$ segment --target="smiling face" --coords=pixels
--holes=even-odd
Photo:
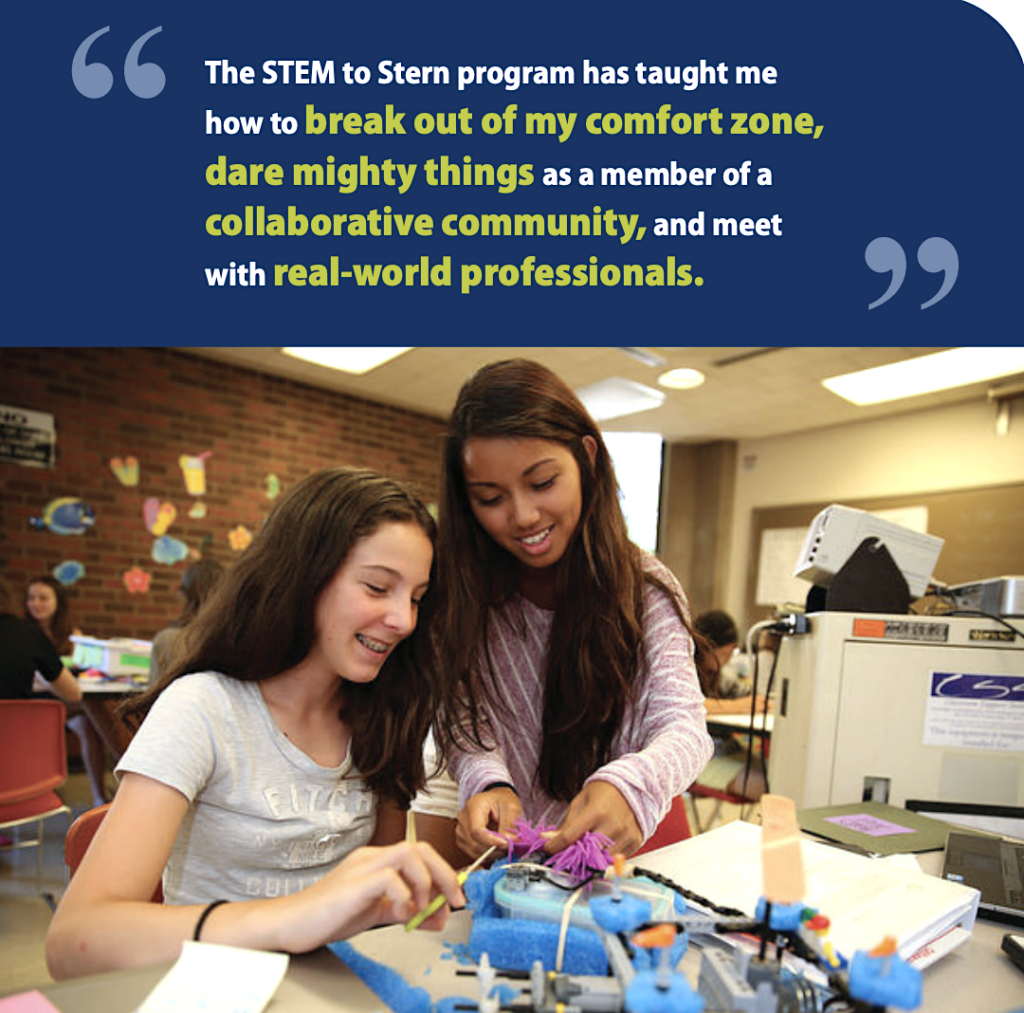
[[[307,661],[323,665],[333,673],[351,682],[370,682],[376,678],[382,665],[395,646],[412,633],[417,623],[418,604],[427,590],[434,549],[427,535],[416,523],[386,522],[371,534],[356,542],[335,575],[324,588],[317,601],[315,617],[316,639]]]
[[[28,612],[37,623],[46,626],[51,622],[57,612],[58,602],[56,592],[46,584],[40,583],[31,583],[28,588],[26,600],[26,607]]]
[[[498,438],[473,438],[467,441],[463,453],[463,469],[470,505],[475,518],[489,535],[524,566],[534,569],[550,567],[562,559],[579,523],[583,505],[579,466],[571,451],[561,443],[539,439]],[[592,460],[597,448],[591,437],[583,437],[584,444]]]

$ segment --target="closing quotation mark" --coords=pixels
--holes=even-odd
[[[938,292],[930,299],[921,305],[922,310],[934,305],[946,296],[955,283],[958,275],[959,261],[956,249],[948,240],[940,237],[931,237],[923,242],[916,253],[920,267],[931,273],[944,272],[944,279]],[[868,266],[877,273],[893,272],[888,289],[878,300],[869,304],[868,310],[872,310],[886,302],[896,294],[903,282],[906,274],[906,258],[903,248],[893,238],[879,237],[870,242],[865,251],[865,259]]]
[[[151,30],[136,40],[130,48],[124,63],[124,77],[129,90],[139,98],[150,99],[160,94],[165,87],[166,79],[163,70],[154,63],[138,64],[140,51],[149,38],[163,30],[161,26]],[[107,66],[99,62],[86,64],[86,56],[91,45],[98,37],[111,30],[109,25],[86,38],[77,49],[72,64],[72,79],[77,90],[84,96],[91,99],[101,98],[109,92],[113,84],[113,75]]]

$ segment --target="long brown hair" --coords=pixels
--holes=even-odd
[[[517,358],[485,366],[463,385],[450,418],[444,448],[438,558],[438,646],[452,676],[457,679],[458,702],[444,740],[445,747],[473,745],[486,748],[489,737],[480,704],[507,716],[488,651],[489,627],[518,589],[519,563],[484,531],[473,514],[463,472],[464,445],[472,438],[540,439],[561,444],[570,451],[580,471],[582,514],[565,554],[556,565],[556,612],[546,662],[543,710],[543,738],[537,779],[550,797],[570,801],[594,771],[609,761],[612,744],[629,706],[642,706],[634,691],[644,664],[644,590],[651,584],[666,594],[688,631],[693,631],[674,593],[644,567],[641,551],[629,540],[611,459],[598,427],[571,389],[558,377],[539,363]],[[583,440],[589,435],[598,446],[592,463]]]
[[[184,645],[170,668],[155,687],[128,705],[127,712],[145,714],[168,684],[193,672],[214,671],[242,681],[259,681],[288,670],[304,660],[315,643],[315,608],[320,595],[358,541],[388,522],[415,523],[434,543],[436,526],[423,503],[405,485],[369,470],[337,468],[315,472],[299,482],[280,500],[239,560],[228,570],[195,618],[183,630]],[[353,762],[369,786],[381,795],[406,804],[424,783],[422,747],[439,700],[435,671],[423,646],[431,599],[429,592],[420,603],[417,629],[395,647],[373,682],[346,684],[342,717],[351,730]]]
[[[56,608],[48,630],[37,622],[25,606],[24,615],[26,619],[39,625],[55,645],[60,654],[70,653],[71,644],[69,639],[74,629],[70,612],[70,604],[67,593],[62,585],[52,576],[44,574],[31,579],[26,588],[26,594],[33,584],[43,584],[54,592],[56,600]]]

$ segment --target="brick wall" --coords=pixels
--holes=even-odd
[[[371,467],[412,482],[428,502],[436,497],[442,420],[260,374],[195,356],[161,349],[0,349],[0,404],[53,414],[57,433],[57,463],[52,471],[0,461],[0,570],[19,595],[30,579],[71,558],[85,564],[86,575],[68,588],[74,622],[88,635],[149,637],[177,616],[181,606],[175,590],[187,560],[169,565],[153,560],[154,537],[143,519],[143,502],[150,497],[173,504],[178,514],[166,534],[225,563],[235,555],[227,535],[240,524],[254,532],[270,508],[267,475],[276,474],[282,490],[318,467],[345,464]],[[42,517],[48,502],[60,497],[78,497],[95,510],[95,524],[81,536],[34,529],[29,519]],[[206,462],[205,518],[188,516],[199,498],[187,493],[178,456],[212,451]],[[112,458],[131,456],[139,460],[139,483],[134,487],[122,485],[108,464]],[[135,566],[152,575],[148,594],[128,593],[122,575]]]

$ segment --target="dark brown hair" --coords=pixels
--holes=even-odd
[[[55,595],[57,604],[56,609],[48,630],[36,623],[42,628],[61,654],[70,653],[71,644],[69,638],[74,629],[71,617],[69,600],[65,589],[56,579],[49,575],[41,575],[31,579],[26,587],[26,594],[33,584],[42,584],[52,589]],[[26,619],[32,622],[37,622],[29,612],[26,604],[24,614]]]
[[[485,532],[473,515],[463,472],[464,445],[472,438],[542,439],[567,447],[579,468],[582,508],[577,528],[564,555],[556,565],[556,637],[551,637],[546,662],[543,710],[543,739],[538,771],[538,783],[549,796],[568,801],[579,792],[585,779],[609,760],[612,743],[629,705],[642,706],[633,693],[644,662],[644,589],[651,584],[666,594],[687,629],[692,630],[674,593],[659,578],[645,571],[641,551],[629,540],[611,459],[598,427],[572,390],[540,363],[519,359],[485,365],[462,387],[449,422],[444,448],[438,559],[438,643],[444,663],[458,682],[458,705],[444,745],[486,747],[488,737],[480,702],[496,714],[505,712],[487,648],[490,623],[498,621],[495,612],[517,592],[520,564]],[[583,442],[588,435],[598,447],[593,462]]]
[[[315,643],[315,609],[319,597],[357,542],[389,522],[418,525],[433,543],[436,525],[422,502],[403,484],[368,470],[337,468],[315,472],[298,483],[278,502],[245,552],[224,576],[198,615],[183,631],[184,644],[175,661],[156,686],[127,707],[128,713],[146,713],[160,693],[172,682],[193,672],[213,671],[244,681],[259,681],[288,670],[304,660]],[[424,782],[422,745],[438,704],[437,684],[423,644],[430,603],[429,592],[420,604],[417,629],[395,647],[373,682],[346,684],[342,716],[351,731],[353,762],[371,789],[405,806]]]

